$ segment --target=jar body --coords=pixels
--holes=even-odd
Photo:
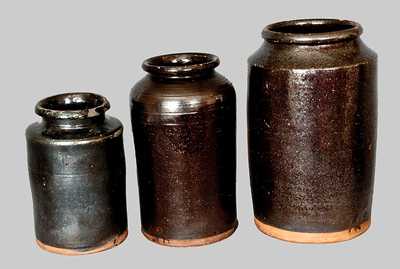
[[[250,174],[255,220],[261,231],[284,240],[309,243],[318,243],[342,241],[353,238],[367,229],[370,223],[375,161],[377,108],[376,85],[376,54],[366,47],[359,38],[326,44],[290,44],[267,42],[249,59],[248,129]]]
[[[75,255],[92,253],[107,249],[119,244],[124,240],[127,234],[127,224],[125,190],[125,162],[122,137],[122,125],[119,120],[107,116],[105,119],[84,128],[74,129],[64,129],[60,126],[44,121],[32,124],[27,129],[26,133],[29,171],[34,209],[35,231],[39,246],[49,251],[67,255]],[[76,120],[63,120],[73,125]]]
[[[136,154],[140,200],[142,231],[147,238],[161,244],[175,246],[191,246],[211,243],[222,239],[233,233],[237,225],[235,185],[236,181],[236,109],[235,92],[230,82],[214,71],[211,75],[192,79],[163,79],[148,75],[135,85],[131,93],[131,115]]]

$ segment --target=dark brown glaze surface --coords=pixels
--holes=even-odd
[[[358,36],[362,33],[361,26],[353,22],[333,20],[304,20],[273,24],[264,29],[263,35],[266,40],[262,46],[249,60],[248,124],[251,185],[255,217],[263,223],[290,231],[310,233],[336,232],[353,228],[370,219],[373,188],[375,159],[377,107],[376,84],[376,54],[365,46]]]
[[[103,115],[109,107],[108,101],[103,97],[89,93],[73,93],[49,97],[40,101],[36,107],[36,113],[43,117],[42,121],[29,126],[26,132],[30,180],[33,199],[36,238],[48,250],[60,250],[55,253],[81,253],[90,250],[104,250],[113,246],[108,243],[127,231],[127,223],[125,193],[125,162],[122,137],[122,125],[119,120]]]
[[[131,93],[131,114],[137,162],[142,228],[144,232],[150,236],[171,242],[175,240],[186,240],[187,246],[192,245],[190,241],[220,234],[236,226],[236,198],[235,194],[236,172],[236,112],[235,92],[230,82],[213,70],[218,64],[218,57],[207,54],[190,53],[156,57],[145,61],[143,67],[150,73],[135,85]]]

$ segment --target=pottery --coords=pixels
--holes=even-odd
[[[127,237],[127,223],[125,189],[125,162],[122,136],[123,128],[121,122],[113,117],[105,116],[105,112],[110,108],[109,102],[102,96],[90,93],[67,93],[43,99],[36,106],[36,113],[42,117],[42,121],[30,125],[26,131],[29,173],[33,200],[35,227],[37,242],[40,247],[48,251],[68,255],[76,255],[94,253],[111,248],[121,243]]]
[[[374,177],[377,113],[377,92],[376,87],[377,55],[359,39],[363,28],[357,23],[349,21],[332,19],[307,19],[281,22],[269,25],[263,31],[262,35],[265,40],[261,47],[249,58],[248,107],[248,136],[250,175],[255,221],[259,229],[266,234],[287,241],[306,243],[325,243],[342,241],[354,238],[367,230],[370,224]]]
[[[235,186],[236,178],[236,100],[234,88],[228,80],[214,70],[219,65],[219,58],[213,55],[201,53],[182,53],[158,56],[145,60],[142,66],[148,74],[133,87],[130,97],[132,123],[136,155],[140,202],[142,231],[147,238],[159,244],[170,246],[198,246],[219,241],[231,235],[237,227]]]

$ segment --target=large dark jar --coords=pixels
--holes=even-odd
[[[90,93],[68,93],[47,98],[39,102],[36,106],[36,113],[43,118],[41,122],[34,123],[27,128],[26,134],[30,180],[33,199],[36,236],[39,246],[48,251],[68,255],[88,254],[111,248],[121,243],[127,237],[127,223],[125,189],[125,161],[122,136],[123,128],[120,120],[104,115],[110,106],[108,101],[102,96]]]
[[[249,58],[248,127],[251,186],[256,225],[261,231],[274,237],[288,241],[308,243],[323,243],[343,241],[356,237],[368,229],[370,223],[374,176],[376,137],[377,105],[376,80],[377,56],[359,38],[362,32],[361,26],[355,22],[331,19],[308,19],[282,22],[267,26],[263,32],[264,43],[258,51]]]
[[[160,56],[148,59],[143,64],[143,69],[149,73],[135,85],[131,92],[131,115],[136,154],[140,200],[142,231],[147,238],[157,243],[170,246],[192,246],[208,244],[224,239],[233,233],[237,226],[235,185],[236,181],[236,127],[235,116],[236,107],[235,92],[230,82],[214,70],[219,64],[219,59],[214,55],[199,53],[183,53]]]

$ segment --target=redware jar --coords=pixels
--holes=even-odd
[[[143,69],[149,73],[133,87],[131,94],[131,115],[136,153],[141,212],[142,230],[147,238],[157,243],[170,246],[194,246],[207,244],[219,241],[231,235],[237,227],[235,186],[236,180],[236,105],[234,89],[229,81],[214,70],[219,65],[219,59],[215,55],[200,53],[182,53],[154,57],[146,60],[143,64]]]
[[[377,64],[377,55],[360,40],[362,29],[360,25],[350,21],[331,19],[307,19],[275,23],[266,27],[263,32],[264,43],[249,59],[248,126],[251,185],[256,225],[261,231],[274,237],[294,242],[317,243],[333,242],[351,239],[366,231],[370,224],[375,160],[377,108],[376,76]]]
[[[111,106],[105,97],[91,93],[67,93],[45,98],[36,104],[36,113],[42,117],[42,121],[31,124],[26,131],[29,172],[33,201],[36,237],[39,246],[48,251],[66,255],[77,255],[94,253],[111,248],[121,243],[127,236],[127,224],[125,190],[125,161],[122,136],[123,128],[121,122],[117,119],[104,114]]]

